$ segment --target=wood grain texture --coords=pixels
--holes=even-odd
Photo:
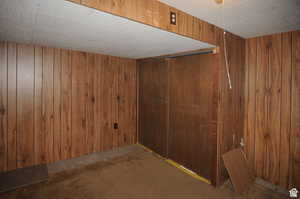
[[[96,151],[96,142],[98,137],[97,136],[95,132],[95,129],[96,123],[94,111],[96,108],[95,90],[94,87],[98,85],[95,84],[96,79],[95,74],[95,69],[96,65],[95,59],[96,55],[90,53],[88,54],[87,55],[87,75],[88,73],[87,81],[88,79],[87,86],[88,91],[87,110],[87,145],[87,149],[88,153],[91,153]]]
[[[134,144],[136,135],[136,127],[131,124],[137,122],[136,109],[137,100],[136,95],[136,76],[137,78],[136,69],[136,62],[131,60],[126,61],[128,62],[123,62],[120,67],[119,81],[119,85],[122,85],[122,88],[119,89],[119,97],[120,95],[119,104],[119,113],[118,117],[119,123],[119,141],[118,146],[124,146],[130,144]]]
[[[7,47],[7,42],[0,42],[0,171],[6,171],[7,169],[7,107],[7,77]]]
[[[47,162],[45,144],[46,146],[46,137],[44,131],[43,107],[43,48],[39,46],[34,46],[35,55],[34,59],[35,63],[34,86],[35,87],[34,96],[34,121],[35,139],[34,144],[35,142],[35,164],[43,164]]]
[[[256,107],[256,80],[255,82],[256,76],[257,52],[257,44],[256,39],[249,39],[247,40],[246,51],[247,49],[246,53],[247,61],[246,59],[247,69],[247,80],[246,84],[249,86],[246,89],[247,94],[248,94],[246,106],[247,107],[246,114],[246,128],[244,133],[245,139],[245,151],[250,167],[251,170],[254,171],[254,166],[255,150],[253,150],[255,145],[255,130],[256,126],[255,123],[255,119],[256,109],[250,107]]]
[[[216,29],[215,36],[220,47],[219,60],[219,89],[218,112],[218,126],[217,135],[218,133],[217,165],[216,178],[217,180],[216,184],[220,185],[228,179],[228,174],[221,158],[223,154],[233,149],[240,147],[240,141],[243,136],[244,106],[244,79],[243,74],[245,69],[244,54],[245,40],[232,34],[228,33],[224,36],[224,33],[222,29]],[[228,62],[228,67],[232,85],[232,89],[229,88],[229,80],[228,80],[225,62],[224,47],[224,39],[226,39],[226,47]]]
[[[136,61],[134,60],[89,53],[39,46],[20,44],[9,42],[0,42],[0,73],[1,77],[0,86],[0,103],[1,107],[0,118],[1,125],[0,170],[5,171],[67,159],[85,154],[106,150],[136,143]],[[120,122],[118,131],[113,129],[113,124]],[[104,143],[104,137],[112,138]],[[105,123],[110,124],[104,128]],[[120,96],[120,101],[116,96]]]
[[[214,162],[216,154],[217,108],[216,100],[218,91],[218,55],[198,55],[172,59],[170,62],[170,134],[169,157],[179,163],[213,182]]]
[[[62,159],[61,140],[62,140],[61,127],[61,50],[59,49],[54,49],[54,54],[53,83],[53,92],[54,90],[53,97],[53,137],[54,135],[53,144],[53,161],[57,161]]]
[[[17,105],[17,93],[15,92],[17,88],[17,61],[16,63],[17,57],[16,59],[17,53],[17,47],[16,43],[8,43],[8,53],[7,62],[8,66],[7,70],[8,84],[8,91],[7,95],[8,99],[7,103],[7,117],[8,121],[7,126],[7,147],[7,161],[7,170],[13,170],[17,168],[16,159],[17,161]]]
[[[243,135],[244,125],[244,102],[245,56],[245,40],[232,34],[227,33],[226,39],[230,74],[233,85],[233,89],[229,88],[228,80],[225,66],[224,51],[224,33],[222,29],[216,28],[212,28],[209,32],[220,48],[220,52],[214,58],[216,70],[212,71],[202,71],[198,68],[188,67],[184,70],[189,61],[194,61],[194,66],[202,62],[206,63],[204,59],[199,58],[195,61],[193,57],[177,58],[169,60],[156,60],[158,59],[139,60],[139,142],[155,151],[165,157],[170,157],[176,161],[210,179],[214,185],[220,185],[228,179],[228,175],[221,158],[223,154],[232,149],[240,147],[240,142]],[[198,26],[195,31],[203,33],[204,22],[195,20]],[[171,73],[173,69],[173,61],[178,68],[182,67],[181,73],[174,69],[176,76],[172,77]],[[177,99],[191,99],[177,104]],[[197,77],[197,75],[202,77],[201,79],[205,80],[205,85]],[[198,155],[192,151],[199,151],[203,155]],[[210,143],[212,148],[207,149],[207,143]],[[180,59],[187,59],[186,62],[179,62]],[[199,165],[199,162],[204,163],[208,166]],[[184,77],[184,71],[190,75]],[[194,132],[211,132],[201,134]],[[200,140],[206,144],[199,145]],[[205,86],[211,89],[205,90]],[[210,77],[210,82],[206,79]],[[184,82],[189,82],[185,86]],[[193,81],[198,83],[191,84]],[[204,92],[200,92],[201,88]],[[210,151],[210,155],[206,155]]]
[[[279,181],[279,185],[285,187],[289,182],[289,175],[287,175],[289,172],[289,167],[290,157],[286,154],[290,154],[290,149],[289,142],[290,144],[291,121],[291,94],[292,66],[291,68],[292,60],[292,52],[291,54],[292,49],[291,44],[292,46],[292,33],[282,33],[282,46],[281,50],[282,64],[282,80],[281,103],[281,118],[280,141],[280,155],[279,160],[280,166]]]
[[[253,183],[254,183],[255,178],[253,174],[249,168],[248,165],[245,155],[241,149],[236,149],[226,153],[222,156],[227,169],[236,192],[241,193],[248,191]]]
[[[54,59],[54,48],[44,47],[43,50],[43,80],[42,101],[42,105],[43,127],[43,131],[45,138],[45,159],[47,160],[47,164],[53,162],[54,158],[53,152],[54,144],[54,105],[53,101],[54,93],[53,81]]]
[[[72,64],[72,59],[71,52],[68,50],[62,50],[61,55],[61,110],[61,132],[62,136],[61,143],[62,155],[61,157],[64,161],[64,159],[68,159],[72,157],[72,102],[72,67],[71,62]]]
[[[297,123],[298,119],[297,104],[297,74],[297,41],[297,31],[260,37],[248,39],[246,48],[247,56],[247,69],[248,85],[247,89],[248,95],[248,102],[246,105],[246,113],[247,127],[245,131],[246,145],[246,152],[249,163],[255,172],[256,176],[264,179],[272,183],[286,188],[299,186],[298,178],[293,178],[297,172],[297,157],[298,152],[295,153],[295,146],[297,146]]]
[[[289,187],[296,187],[300,190],[300,181],[299,177],[300,175],[300,113],[300,103],[299,105],[300,99],[300,71],[300,31],[296,31],[292,33],[292,101],[291,128],[290,147],[291,151],[290,174],[290,182]]]
[[[168,81],[167,80],[168,73],[167,60],[147,60],[139,61],[138,65],[139,69],[139,133],[139,142],[153,150],[162,156],[167,157],[167,107],[169,102],[167,100]]]
[[[72,157],[77,157],[83,155],[87,153],[87,126],[86,113],[87,103],[86,105],[87,89],[86,84],[87,76],[86,53],[75,51],[72,54]]]
[[[34,165],[34,50],[33,46],[20,44],[18,46],[17,57],[18,55],[17,68],[18,72],[17,73],[17,164],[18,168],[30,166]]]

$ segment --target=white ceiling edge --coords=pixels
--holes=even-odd
[[[215,3],[215,0],[160,0],[160,1],[210,23],[211,23],[228,31],[244,38],[248,38],[296,30],[300,30],[300,0],[224,0],[224,5],[219,5]]]
[[[136,59],[148,57],[154,57],[162,55],[215,47],[215,46],[172,33],[110,14],[62,0],[0,0],[0,40],[13,41],[23,43],[35,44],[48,46],[103,54]]]

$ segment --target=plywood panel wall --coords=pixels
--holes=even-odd
[[[54,48],[4,42],[0,42],[0,131],[0,171],[12,170],[29,166],[57,161],[114,148],[135,143],[136,135],[136,61],[132,60],[102,55]],[[119,129],[113,129],[113,123],[119,123]]]
[[[240,143],[243,136],[243,132],[244,124],[243,126],[244,114],[244,93],[245,55],[245,40],[239,37],[229,33],[224,34],[220,29],[216,33],[216,38],[220,47],[219,60],[219,89],[218,112],[218,141],[217,148],[218,146],[217,167],[217,184],[220,185],[228,179],[228,175],[222,159],[222,155],[231,150],[240,147]],[[225,39],[228,64],[228,70],[231,80],[232,88],[230,88],[225,62],[225,52],[224,39]]]
[[[299,56],[299,31],[278,34],[248,39],[246,45],[246,61],[247,65],[246,80],[246,96],[245,137],[246,145],[245,150],[251,167],[257,176],[273,183],[284,187],[293,186],[299,186],[298,177],[293,177],[299,175],[299,158],[297,148],[297,138],[300,136],[297,127],[299,111],[297,111],[298,95],[297,89],[298,85],[297,79],[299,75],[297,72],[297,67]]]

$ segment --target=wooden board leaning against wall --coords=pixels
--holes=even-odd
[[[136,64],[135,60],[90,53],[32,45],[20,44],[9,42],[0,42],[0,111],[0,171],[7,171],[34,165],[43,164],[71,158],[95,152],[109,150],[114,148],[136,143]],[[114,123],[118,123],[118,129],[114,129]]]

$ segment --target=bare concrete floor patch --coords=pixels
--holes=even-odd
[[[133,146],[121,152],[119,150],[119,155],[111,154],[101,160],[100,156],[92,161],[89,165],[82,159],[81,163],[69,170],[65,163],[62,167],[52,165],[52,170],[52,174],[49,181],[0,195],[0,198],[7,199],[41,199],[39,198],[48,199],[52,198],[59,199],[121,199],[164,199],[168,198],[177,199],[250,199],[273,199],[286,198],[286,196],[267,190],[255,184],[249,192],[242,195],[237,194],[227,185],[217,189],[194,178],[182,172],[168,164],[164,161],[136,146]]]

